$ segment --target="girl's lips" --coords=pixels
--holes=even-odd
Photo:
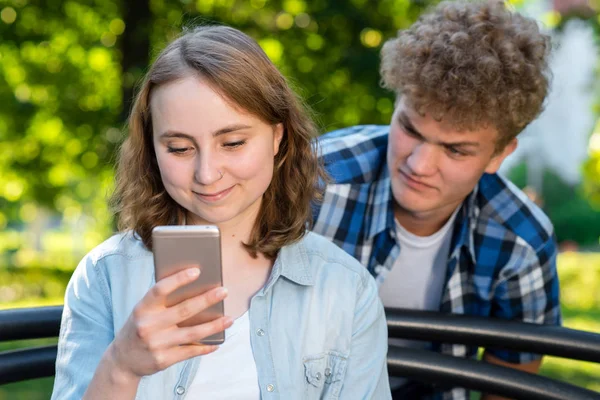
[[[219,192],[207,194],[196,192],[193,193],[202,200],[208,202],[215,202],[220,200],[224,198],[231,192],[234,187],[235,186],[233,186],[229,188]]]

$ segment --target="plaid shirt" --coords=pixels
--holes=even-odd
[[[440,311],[478,316],[486,316],[544,324],[560,325],[559,286],[556,265],[557,249],[552,225],[546,215],[510,182],[495,174],[484,174],[473,191],[464,201],[454,224]],[[386,160],[389,126],[356,126],[328,133],[320,138],[319,143],[326,168],[335,183],[327,185],[324,202],[314,206],[314,231],[327,237],[366,266],[380,285],[386,278],[401,250],[396,238],[390,178]],[[539,355],[488,349],[491,354],[507,362],[524,363],[539,359]],[[462,357],[476,357],[477,348],[460,345],[445,345],[441,346],[441,353]],[[458,388],[444,394],[443,398],[467,398],[466,391]]]

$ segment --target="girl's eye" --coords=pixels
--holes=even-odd
[[[247,142],[244,140],[241,141],[225,143],[222,145],[225,147],[231,149],[239,147],[245,144]]]
[[[169,153],[182,154],[191,149],[189,148],[180,148],[168,147],[168,151]]]

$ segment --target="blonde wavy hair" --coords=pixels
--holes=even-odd
[[[443,1],[424,15],[407,30],[399,31],[397,37],[386,42],[382,49],[381,73],[382,85],[408,100],[409,105],[421,114],[426,113],[438,120],[443,120],[458,130],[473,130],[484,125],[490,125],[499,131],[496,149],[501,150],[541,112],[549,87],[548,57],[550,50],[550,36],[541,33],[535,21],[508,9],[503,1]]]
[[[152,139],[152,121],[150,101],[153,92],[158,86],[190,76],[198,76],[207,81],[223,97],[269,124],[283,124],[284,134],[274,162],[274,174],[270,185],[264,194],[260,211],[248,243],[243,244],[254,258],[260,253],[271,259],[275,258],[280,248],[301,239],[312,222],[311,201],[322,199],[319,181],[326,181],[327,177],[322,164],[318,161],[315,137],[318,131],[306,108],[290,88],[286,80],[255,41],[242,32],[228,26],[201,26],[187,32],[169,44],[158,56],[148,72],[136,98],[128,121],[129,133],[120,150],[117,165],[116,186],[111,203],[118,216],[118,229],[133,230],[148,249],[152,249],[151,231],[157,225],[176,225],[185,223],[186,210],[173,200],[165,190],[160,175]]]

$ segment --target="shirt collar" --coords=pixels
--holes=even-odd
[[[292,244],[284,246],[279,252],[274,264],[273,269],[265,287],[265,292],[269,290],[274,283],[282,276],[300,285],[311,286],[315,285],[315,276],[309,262],[307,250],[304,244],[304,239],[300,240]]]
[[[389,170],[386,163],[382,169],[381,175],[377,181],[373,184],[373,190],[369,195],[372,199],[373,208],[370,223],[369,238],[372,238],[378,234],[387,230],[391,232],[395,229],[394,214],[394,203],[393,194],[391,188],[391,180]],[[479,190],[479,184],[477,184],[473,190],[467,197],[463,203],[455,221],[455,227],[452,241],[453,245],[451,254],[462,246],[466,246],[474,264],[476,259],[475,248],[473,239],[480,211],[477,201],[477,197]]]
[[[383,166],[380,177],[372,186],[372,190],[369,194],[369,197],[372,198],[372,202],[373,206],[370,218],[368,237],[372,238],[378,234],[385,231],[393,231],[395,228],[393,203],[394,204],[393,194],[391,188],[391,180],[387,164],[386,162]]]
[[[473,190],[465,200],[462,205],[456,219],[451,248],[451,257],[461,250],[459,248],[466,247],[471,258],[472,263],[475,264],[476,260],[476,255],[474,241],[474,235],[477,225],[478,218],[480,213],[480,209],[476,200],[479,190],[479,184],[477,184]]]

